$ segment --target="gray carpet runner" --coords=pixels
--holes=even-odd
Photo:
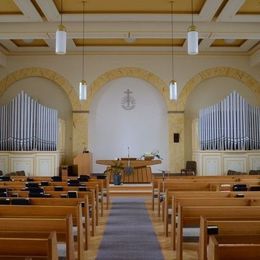
[[[151,222],[143,199],[135,198],[114,198],[112,201],[112,206],[102,242],[99,249],[97,260],[164,260],[159,243],[156,236]]]

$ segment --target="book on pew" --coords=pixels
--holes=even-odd
[[[29,197],[33,197],[37,198],[38,197],[42,198],[46,196],[45,195],[43,192],[29,192]]]
[[[39,187],[39,183],[33,182],[28,182],[24,185],[29,188],[30,187]]]
[[[41,181],[41,186],[49,186],[49,182],[47,181]]]
[[[260,191],[260,186],[251,186],[249,189],[249,191]]]
[[[7,192],[0,192],[0,197],[8,197]]]
[[[80,183],[78,179],[74,180],[70,179],[70,181],[69,179],[67,185],[70,186],[80,186]]]
[[[244,198],[246,196],[242,193],[238,193],[238,195],[237,193],[235,197],[238,198]]]
[[[69,199],[70,198],[78,198],[78,192],[76,191],[68,191],[67,195]]]
[[[14,205],[30,205],[31,203],[30,199],[26,198],[15,198],[11,200],[11,204]]]
[[[11,181],[11,177],[9,176],[0,176],[0,181],[4,181],[2,182],[7,181]]]
[[[245,184],[237,184],[233,185],[233,191],[247,191],[247,185]]]
[[[52,182],[61,182],[62,180],[63,179],[59,176],[53,176],[50,178],[54,181]]]
[[[10,199],[8,198],[0,198],[0,205],[9,205],[10,203]]]
[[[207,227],[207,234],[210,235],[217,235],[218,233],[218,226],[213,225],[215,226],[211,225]]]
[[[63,191],[64,190],[63,186],[54,186],[54,191]]]
[[[80,175],[80,177],[78,177],[78,180],[81,182],[88,182],[90,178],[88,175]]]
[[[26,189],[30,192],[35,193],[44,193],[44,189],[40,187],[29,187]]]
[[[79,186],[78,191],[89,191],[89,189],[85,186]]]

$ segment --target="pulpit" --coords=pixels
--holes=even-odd
[[[159,160],[135,160],[127,159],[124,158],[120,160],[97,160],[96,163],[98,164],[105,165],[109,167],[112,167],[116,165],[121,165],[122,169],[122,182],[125,183],[150,183],[152,179],[152,174],[151,167],[148,166],[159,164],[162,162]],[[134,170],[129,172],[129,171],[124,169],[129,169],[130,167]],[[110,178],[111,181],[113,177],[111,173]]]
[[[88,153],[83,153],[76,156],[73,160],[73,164],[78,166],[78,175],[86,175],[90,176],[92,172],[92,153]]]

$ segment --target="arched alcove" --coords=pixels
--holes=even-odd
[[[168,121],[167,109],[163,97],[160,92],[145,80],[134,77],[122,77],[107,82],[95,95],[91,103],[88,121],[89,136],[88,137],[89,143],[88,147],[94,154],[94,163],[96,159],[113,159],[116,157],[128,157],[128,147],[130,147],[130,157],[139,157],[146,152],[151,152],[155,150],[159,150],[160,154],[164,159],[163,164],[154,168],[155,173],[160,169],[164,169],[168,167]],[[130,109],[133,104],[133,108],[128,110],[123,108],[124,102],[127,107],[127,94],[125,93],[129,88],[130,92]],[[99,166],[94,164],[94,171],[99,172],[103,171],[105,166]]]
[[[67,163],[71,161],[72,153],[72,109],[70,101],[63,89],[59,87],[56,83],[45,78],[39,77],[28,77],[16,81],[5,90],[0,99],[0,105],[6,104],[10,102],[15,96],[23,90],[25,92],[35,100],[38,100],[39,103],[46,106],[57,110],[59,118],[65,121],[66,136],[65,139],[65,156],[64,158]]]
[[[186,102],[185,111],[185,160],[192,160],[192,121],[198,117],[199,110],[205,107],[218,103],[235,90],[243,97],[247,100],[247,102],[253,105],[260,105],[259,95],[258,95],[250,88],[245,85],[244,82],[232,77],[221,76],[217,76],[206,79],[200,82],[193,90],[188,97]]]
[[[25,90],[30,95],[38,100],[43,102],[44,105],[52,107],[58,110],[61,118],[66,120],[66,138],[65,142],[66,162],[70,163],[72,158],[72,152],[75,148],[72,144],[72,139],[75,139],[72,132],[72,117],[71,110],[79,110],[81,106],[73,87],[70,84],[63,76],[53,71],[46,68],[32,67],[24,68],[13,72],[8,75],[0,81],[0,90],[1,102],[4,102],[13,97],[17,94],[16,91]]]

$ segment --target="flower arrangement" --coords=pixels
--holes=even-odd
[[[117,159],[113,165],[111,165],[111,173],[113,173],[113,175],[122,175],[122,172],[124,168],[122,162],[121,162],[118,160]]]
[[[157,151],[154,151],[150,153],[147,152],[142,155],[141,158],[144,158],[146,160],[153,160],[155,158],[162,160],[162,158],[159,153],[159,150],[155,150]]]

